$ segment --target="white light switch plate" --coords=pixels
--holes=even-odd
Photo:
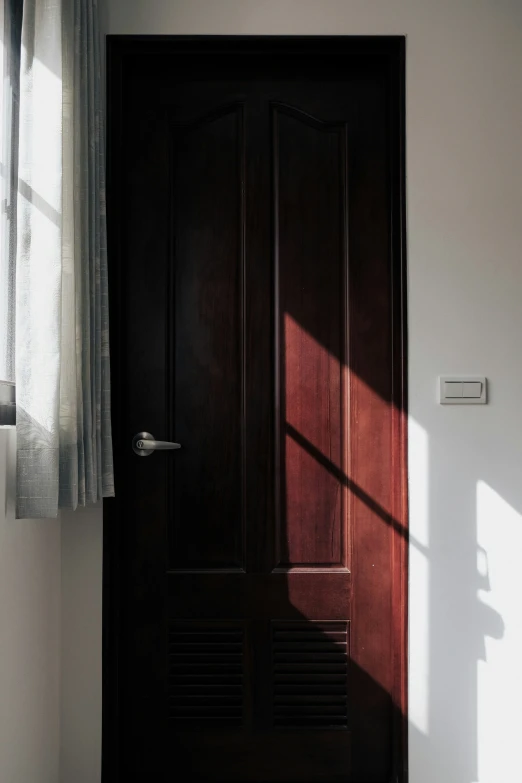
[[[487,404],[487,379],[483,376],[439,376],[439,398],[440,404]]]

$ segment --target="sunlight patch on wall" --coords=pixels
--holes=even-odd
[[[479,576],[478,610],[484,613],[483,623],[485,630],[485,660],[479,660],[477,675],[478,709],[477,722],[478,778],[482,783],[496,783],[513,780],[520,765],[520,705],[522,701],[522,679],[520,675],[520,662],[522,658],[522,617],[521,606],[522,584],[520,561],[522,549],[522,516],[484,481],[477,481],[477,523],[478,557],[477,568]]]

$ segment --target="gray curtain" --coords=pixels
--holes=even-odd
[[[22,0],[0,0],[0,32],[2,45],[0,91],[0,156],[0,201],[1,205],[0,212],[0,381],[15,382],[15,275],[16,253],[16,214],[18,183],[19,90],[20,80],[21,31],[22,23]]]
[[[24,0],[20,86],[20,119],[16,281],[17,493],[17,517],[55,517],[59,508],[74,508],[114,494],[110,413],[110,394],[103,115],[101,99],[101,59],[96,0]]]

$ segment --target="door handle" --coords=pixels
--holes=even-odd
[[[181,448],[181,444],[173,442],[155,440],[153,435],[146,432],[142,432],[135,435],[132,441],[132,447],[134,452],[139,456],[148,456],[157,450],[173,450]]]

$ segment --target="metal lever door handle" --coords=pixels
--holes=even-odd
[[[133,439],[132,444],[133,451],[140,456],[148,456],[157,450],[173,450],[181,448],[181,444],[172,442],[155,440],[153,435],[146,432],[136,433]]]

